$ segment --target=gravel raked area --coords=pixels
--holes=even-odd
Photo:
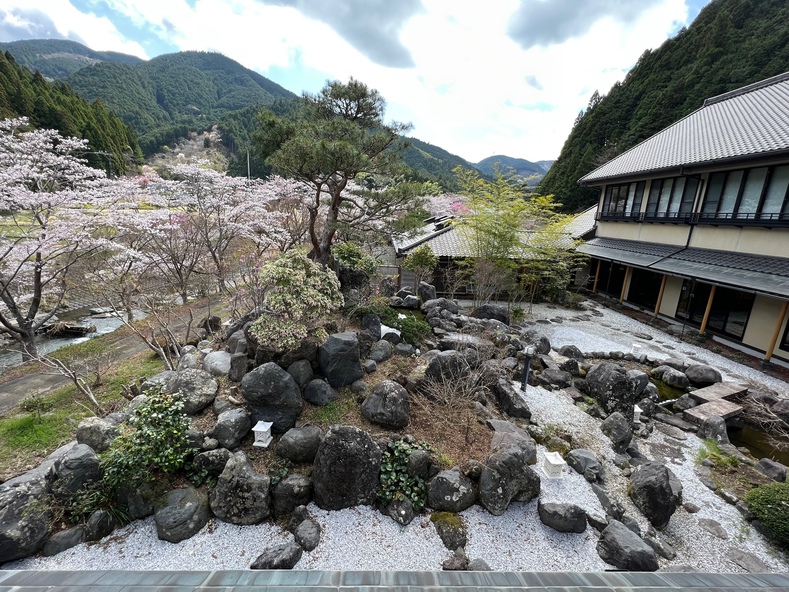
[[[683,483],[683,499],[701,508],[693,515],[680,507],[659,537],[677,550],[677,557],[671,561],[660,559],[661,567],[670,569],[685,566],[709,572],[744,572],[743,551],[762,563],[766,571],[789,572],[789,558],[753,529],[734,508],[700,483],[695,474],[697,449],[703,444],[690,433],[680,441],[655,430],[648,440],[637,440],[639,448],[648,456],[665,462]],[[176,545],[158,540],[152,517],[129,525],[97,543],[80,545],[51,558],[33,557],[3,565],[2,569],[141,569],[146,570],[245,569],[266,548],[290,539],[291,535],[273,524],[239,527],[213,519],[199,534]],[[310,505],[309,509],[322,527],[321,542],[313,552],[305,553],[295,569],[358,570],[438,570],[451,553],[445,549],[426,515],[419,516],[404,528],[369,506],[329,512]],[[462,513],[468,528],[467,556],[484,560],[495,570],[536,571],[601,571],[611,568],[596,555],[597,533],[591,527],[581,534],[561,534],[543,525],[537,515],[537,501],[512,504],[504,516],[494,517],[478,505]],[[536,306],[532,318],[561,320],[535,326],[549,337],[555,350],[566,344],[575,344],[583,351],[629,351],[633,343],[642,344],[644,353],[660,357],[685,356],[708,363],[722,371],[726,380],[749,379],[785,393],[787,384],[713,353],[681,341],[619,313],[598,306],[603,315],[591,321],[575,320],[579,312]],[[565,393],[530,386],[524,396],[538,425],[568,426],[579,444],[596,452],[604,466],[607,487],[645,531],[648,525],[626,495],[628,479],[614,464],[614,454],[606,437],[599,431],[599,422],[582,412]],[[567,467],[561,480],[542,478],[543,500],[572,502],[595,514],[604,513],[588,482]],[[725,540],[699,526],[702,519],[717,521],[725,532]],[[538,466],[545,449],[538,447]],[[635,334],[652,336],[651,341]]]

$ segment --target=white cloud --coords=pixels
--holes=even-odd
[[[600,0],[607,8],[596,21],[574,29],[564,42],[538,45],[514,41],[509,33],[512,16],[522,14],[521,0],[501,0],[482,4],[476,0],[423,0],[421,10],[391,12],[391,22],[379,24],[382,31],[399,33],[399,43],[409,51],[414,67],[383,67],[381,52],[370,51],[368,38],[364,41],[338,26],[350,42],[328,24],[305,15],[296,8],[266,4],[253,0],[196,0],[194,9],[184,0],[93,0],[98,5],[107,6],[124,15],[145,35],[154,36],[182,50],[215,50],[265,75],[270,71],[301,67],[342,81],[352,76],[379,90],[388,101],[388,118],[414,122],[414,136],[475,162],[496,153],[535,160],[556,158],[575,118],[595,89],[604,93],[631,68],[645,49],[657,47],[688,18],[685,0],[653,0],[639,11],[623,8],[621,2]],[[127,40],[108,19],[83,14],[62,1],[54,11],[49,0],[24,0],[25,8],[35,5],[51,14],[63,36],[77,35],[94,49],[111,49],[142,56],[145,39]],[[295,92],[319,90],[320,82],[312,75],[316,88],[289,88]],[[269,0],[279,4],[297,4],[294,0]]]
[[[82,13],[69,3],[60,1],[56,5],[50,0],[25,0],[17,2],[17,6],[7,6],[6,10],[10,11],[17,10],[30,13],[38,12],[50,18],[52,24],[57,30],[61,37],[80,41],[95,50],[102,51],[107,50],[116,51],[137,56],[144,59],[149,58],[142,46],[135,40],[127,39],[120,33],[108,18]]]

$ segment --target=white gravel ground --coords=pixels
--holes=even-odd
[[[154,570],[245,569],[267,547],[289,540],[292,535],[271,524],[238,527],[214,519],[194,537],[176,545],[158,540],[153,518],[133,523],[95,544],[83,544],[50,558],[32,557],[3,565],[3,569],[67,570],[88,569]],[[741,572],[746,570],[732,559],[738,550],[756,555],[771,571],[789,572],[789,559],[750,527],[737,510],[701,484],[694,473],[696,453],[702,443],[693,435],[680,442],[655,430],[647,441],[639,440],[638,447],[650,457],[663,455],[683,485],[685,502],[692,502],[702,509],[694,515],[680,508],[659,537],[674,546],[679,555],[672,561],[660,560],[662,568],[689,566],[699,571]],[[310,505],[309,509],[323,529],[319,546],[311,553],[305,553],[295,569],[356,570],[440,570],[442,561],[450,556],[426,516],[419,516],[405,528],[367,506],[329,512]],[[590,528],[581,534],[561,534],[543,525],[538,518],[536,501],[512,504],[505,514],[496,518],[477,505],[462,513],[468,529],[468,558],[483,558],[494,570],[537,571],[600,571],[611,568],[596,555],[597,532]],[[554,348],[574,343],[583,351],[629,351],[633,343],[642,343],[644,352],[657,357],[692,357],[717,367],[728,380],[750,380],[778,392],[786,392],[787,385],[713,353],[685,343],[616,312],[600,307],[603,316],[590,321],[573,320],[577,312],[534,306],[533,318],[562,318],[562,322],[537,326],[550,338]],[[580,444],[596,452],[605,468],[606,486],[645,530],[648,525],[626,496],[627,479],[613,463],[614,455],[596,420],[583,413],[566,394],[529,386],[524,396],[538,425],[568,426]],[[604,513],[588,482],[566,467],[563,479],[541,479],[543,500],[574,502],[595,515]],[[699,519],[717,520],[728,534],[725,541],[699,527]],[[634,337],[633,333],[653,335],[652,341]],[[538,446],[538,464],[545,450]]]

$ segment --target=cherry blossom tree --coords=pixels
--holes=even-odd
[[[37,356],[35,333],[52,318],[65,296],[68,276],[78,261],[87,256],[101,245],[94,235],[97,219],[101,214],[105,193],[94,191],[104,176],[103,172],[89,167],[79,155],[87,153],[88,143],[84,140],[62,137],[56,130],[29,130],[27,118],[0,120],[0,331],[8,333],[22,345],[26,359]]]

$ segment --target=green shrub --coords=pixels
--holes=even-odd
[[[781,483],[777,482],[759,486],[746,493],[745,500],[749,509],[760,521],[769,535],[782,545],[789,545],[789,483]]]
[[[336,256],[341,267],[359,269],[370,275],[372,275],[377,272],[379,263],[377,259],[370,255],[363,252],[360,246],[356,243],[349,241],[336,244],[332,248],[332,253]]]
[[[401,337],[407,342],[413,344],[418,344],[431,333],[430,325],[421,319],[416,317],[413,313],[404,313],[390,307],[386,298],[373,298],[367,305],[357,308],[355,313],[359,318],[367,314],[376,314],[380,319],[383,324],[401,331]]]
[[[380,482],[381,486],[378,492],[378,497],[384,507],[393,501],[398,501],[406,499],[410,500],[416,513],[424,507],[426,500],[425,482],[422,478],[410,475],[407,470],[409,456],[415,450],[430,450],[429,444],[419,443],[406,440],[391,441],[382,455],[380,474]]]
[[[149,391],[147,400],[133,411],[127,423],[129,428],[114,441],[102,458],[103,481],[111,491],[123,486],[132,486],[156,479],[156,472],[173,473],[185,467],[188,458],[196,452],[188,437],[189,420],[182,410],[184,405],[175,396],[160,392]]]

